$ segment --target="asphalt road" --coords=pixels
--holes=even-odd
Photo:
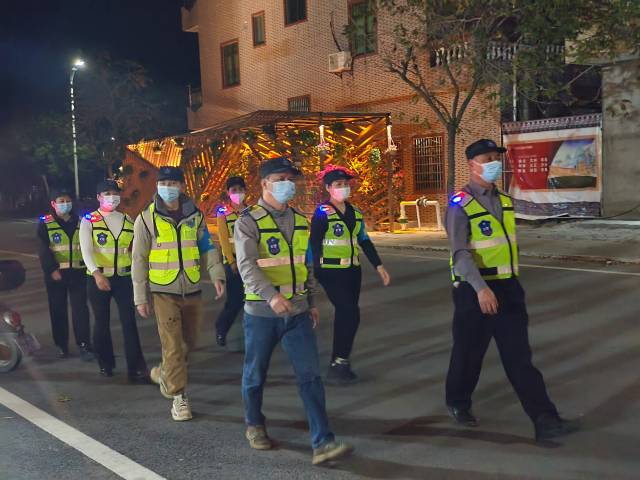
[[[192,357],[189,391],[194,412],[193,422],[173,423],[169,413],[170,403],[152,386],[128,386],[122,367],[112,379],[99,378],[96,365],[81,362],[78,357],[56,360],[49,331],[46,297],[37,260],[33,255],[35,223],[0,222],[0,258],[19,258],[28,269],[27,283],[16,292],[0,293],[1,298],[19,310],[29,330],[39,338],[44,348],[13,372],[0,376],[0,387],[107,447],[103,455],[125,466],[118,452],[148,471],[169,479],[467,479],[636,479],[640,477],[640,328],[637,298],[640,267],[527,261],[521,277],[528,294],[534,360],[545,376],[551,396],[566,417],[583,416],[584,430],[557,443],[538,445],[532,441],[532,427],[506,379],[493,345],[488,353],[473,405],[481,426],[468,430],[451,424],[443,404],[443,388],[451,343],[450,326],[452,312],[446,258],[439,254],[381,250],[393,284],[384,289],[370,267],[365,268],[361,303],[362,323],[352,360],[363,381],[354,387],[326,387],[331,422],[338,436],[356,445],[355,455],[330,467],[312,467],[306,421],[286,357],[278,350],[273,360],[265,396],[265,411],[271,436],[279,442],[276,451],[252,452],[244,439],[240,389],[242,356],[216,348],[213,341],[213,323],[221,304],[214,302],[210,284],[205,290],[205,326],[198,351]],[[117,474],[72,447],[33,424],[44,421],[36,412],[29,421],[3,405],[0,389],[0,479],[118,479]],[[150,365],[159,359],[159,341],[153,320],[139,321],[144,351]],[[328,363],[331,343],[330,307],[322,300],[323,322],[318,332],[322,361]],[[119,365],[123,364],[120,330],[116,316],[112,320]]]

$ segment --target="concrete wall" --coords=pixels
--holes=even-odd
[[[640,60],[636,59],[605,67],[603,73],[603,189],[602,205],[604,216],[618,215],[640,205]],[[628,218],[640,218],[640,211],[636,210],[629,214]],[[625,109],[621,108],[622,100],[627,100]]]

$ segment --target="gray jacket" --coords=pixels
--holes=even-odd
[[[234,228],[234,238],[238,268],[244,284],[251,291],[260,295],[265,301],[245,301],[245,311],[250,314],[265,317],[272,317],[277,316],[267,302],[277,293],[276,288],[257,265],[259,234],[257,223],[248,213],[243,213],[236,222]],[[313,263],[310,255],[307,255],[306,265],[308,272],[308,277],[305,284],[307,292],[305,295],[297,295],[291,300],[295,309],[290,316],[303,313],[314,305],[314,297],[318,291],[317,282],[313,274]],[[258,204],[268,210],[271,214],[278,227],[288,241],[293,237],[295,219],[293,210],[288,206],[284,211],[275,210],[261,198]]]
[[[134,235],[132,257],[132,277],[134,292],[134,303],[137,305],[149,303],[149,292],[174,294],[183,296],[197,293],[201,291],[200,282],[194,284],[186,276],[185,272],[181,271],[174,282],[166,286],[154,284],[149,281],[149,255],[152,246],[152,242],[156,235],[153,218],[148,206],[136,219],[134,225]],[[201,255],[201,271],[207,270],[212,281],[225,279],[219,249],[213,245],[204,218],[198,227],[198,244]],[[178,226],[183,224],[194,218],[199,212],[193,201],[185,196],[181,196],[182,217]],[[155,213],[175,225],[175,221],[168,215],[163,200],[154,195]]]

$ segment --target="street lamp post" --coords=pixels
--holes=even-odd
[[[77,146],[77,140],[75,120],[74,88],[73,84],[76,71],[81,68],[84,67],[85,63],[81,58],[74,61],[71,71],[70,80],[70,101],[71,111],[72,129],[73,151],[74,167],[75,189],[76,198],[79,198],[80,194],[79,189],[78,163]]]

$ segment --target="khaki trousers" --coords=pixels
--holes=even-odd
[[[200,294],[192,295],[184,297],[176,295],[152,293],[153,301],[162,350],[161,377],[168,394],[177,395],[184,392],[187,382],[187,361],[188,355],[196,346],[202,313],[202,300]]]

